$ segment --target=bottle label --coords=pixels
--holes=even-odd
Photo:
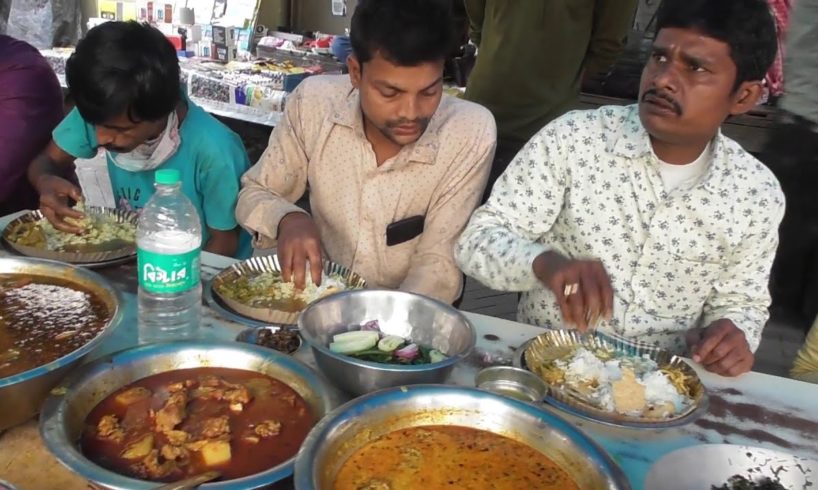
[[[139,274],[139,285],[145,290],[151,293],[178,293],[187,291],[197,286],[200,281],[200,257],[201,249],[199,248],[183,254],[164,254],[152,252],[139,248],[137,248],[137,259]]]

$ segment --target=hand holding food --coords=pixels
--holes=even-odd
[[[600,260],[572,260],[556,252],[550,251],[542,254],[535,259],[532,266],[535,274],[554,294],[559,304],[563,318],[566,324],[574,326],[582,331],[595,326],[601,318],[611,319],[613,304],[613,290],[607,273]]]
[[[688,332],[686,339],[692,359],[696,362],[701,364],[709,371],[720,375],[733,377],[750,371],[754,363],[754,355],[750,349],[745,334],[730,319],[719,319],[703,329],[694,329]]]
[[[301,213],[292,213],[285,216],[279,223],[277,253],[281,265],[284,281],[293,281],[298,289],[302,289],[306,286],[305,273],[308,262],[313,284],[321,285],[322,269],[322,251],[320,237],[316,225],[309,215]]]
[[[69,198],[77,202],[83,201],[80,189],[65,179],[52,175],[43,175],[37,182],[37,190],[40,196],[40,208],[42,213],[51,224],[58,230],[74,234],[81,234],[84,230],[81,226],[71,222],[69,218],[78,219],[85,218],[83,213],[69,207]]]

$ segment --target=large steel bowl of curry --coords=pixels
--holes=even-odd
[[[235,342],[182,341],[144,345],[115,353],[79,368],[58,385],[44,404],[40,418],[40,433],[48,449],[66,467],[100,488],[129,490],[152,489],[162,485],[159,481],[126,476],[123,472],[114,471],[92,460],[86,445],[90,419],[105,403],[133,386],[149,380],[180,373],[204,370],[211,372],[232,371],[258,375],[278,381],[294,392],[309,410],[312,419],[304,430],[304,437],[313,425],[336,405],[335,393],[321,381],[314,371],[296,359],[259,346]],[[296,452],[304,438],[296,443],[292,456],[276,465],[240,478],[223,479],[198,487],[205,489],[249,489],[260,488],[292,475]],[[228,441],[237,456],[236,441],[241,435],[233,431]],[[226,465],[210,468],[226,475],[230,470]],[[159,421],[160,414],[152,410],[148,420]],[[194,413],[200,409],[187,402],[187,413]],[[264,456],[264,450],[251,450],[250,456]],[[245,403],[244,412],[253,411],[252,401]],[[244,464],[241,456],[225,464]],[[235,420],[230,420],[230,428],[234,430]],[[288,423],[286,419],[280,419],[283,427]]]
[[[297,490],[343,490],[358,488],[401,490],[419,488],[517,488],[610,490],[631,488],[621,469],[600,447],[579,430],[560,417],[531,404],[477,389],[442,385],[417,385],[379,391],[354,400],[332,411],[310,432],[298,455],[295,467],[295,486]]]
[[[102,342],[122,319],[118,293],[103,277],[86,269],[50,260],[27,258],[0,258],[0,401],[0,430],[20,424],[37,414],[43,401],[54,386],[90,352]],[[92,313],[95,320],[84,323]]]
[[[476,343],[476,334],[473,326],[463,314],[451,306],[422,295],[392,290],[351,290],[332,295],[312,303],[299,315],[298,324],[301,337],[310,344],[316,363],[323,373],[337,386],[351,394],[360,395],[387,388],[415,384],[444,383],[456,364],[471,353]],[[334,335],[360,328],[363,323],[377,320],[384,334],[410,339],[416,344],[437,350],[448,357],[443,361],[418,365],[386,364],[362,360],[334,352],[328,347]]]

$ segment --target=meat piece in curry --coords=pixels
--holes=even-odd
[[[294,456],[315,421],[306,402],[286,384],[255,372],[222,368],[196,368],[167,372],[142,379],[111,394],[93,409],[87,418],[81,442],[82,451],[90,459],[101,466],[125,475],[155,481],[170,482],[213,469],[219,470],[225,479],[239,478],[266,470]]]
[[[0,378],[11,376],[54,361],[78,349],[96,337],[105,326],[113,313],[105,302],[89,289],[71,281],[42,276],[12,273],[14,274],[0,274]]]

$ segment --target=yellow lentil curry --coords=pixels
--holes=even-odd
[[[515,440],[489,432],[471,428],[455,426],[425,426],[394,431],[364,446],[344,463],[334,483],[334,490],[386,490],[478,488],[509,489],[580,490],[567,472],[537,450]]]

